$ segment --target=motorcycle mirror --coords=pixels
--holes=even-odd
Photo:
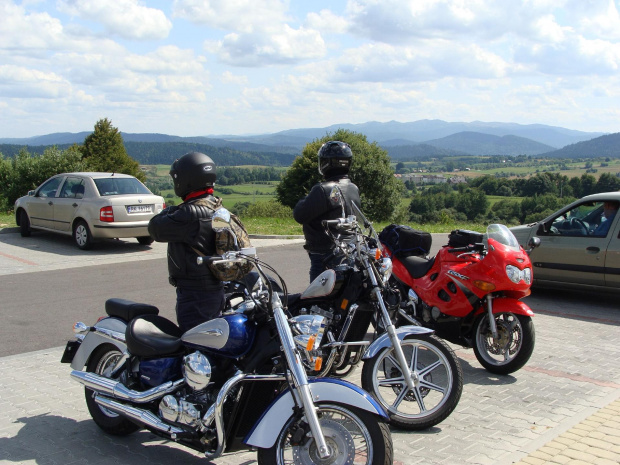
[[[231,218],[230,213],[225,207],[219,207],[214,213],[212,217],[212,228],[225,228],[230,227],[230,220]]]
[[[342,218],[345,218],[345,211],[343,197],[340,187],[338,185],[334,185],[331,190],[329,198],[333,203],[337,203],[341,205],[342,211]]]

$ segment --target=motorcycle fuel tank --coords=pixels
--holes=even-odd
[[[321,273],[300,296],[301,299],[306,299],[324,297],[328,296],[339,291],[347,275],[350,271],[348,267],[344,266],[345,267],[337,267],[334,269],[327,270]]]
[[[251,348],[256,332],[256,328],[253,323],[249,323],[246,315],[236,313],[222,316],[201,324],[191,329],[182,335],[182,340],[186,345],[208,350],[208,351],[230,357],[238,357],[243,355]]]

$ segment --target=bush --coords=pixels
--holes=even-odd
[[[247,207],[243,213],[243,217],[254,218],[292,218],[292,208],[285,206],[274,200],[266,202],[259,202],[251,204]]]

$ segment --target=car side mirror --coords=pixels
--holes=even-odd
[[[529,255],[533,249],[534,249],[540,246],[541,242],[540,238],[536,237],[531,237],[528,241],[527,246],[529,247],[526,251]]]
[[[30,196],[34,196],[35,194],[35,190],[29,190],[27,195]]]

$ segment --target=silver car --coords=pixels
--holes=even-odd
[[[46,230],[72,236],[80,249],[89,249],[96,239],[136,237],[140,244],[147,245],[153,242],[147,230],[149,220],[165,208],[164,197],[155,195],[143,184],[133,176],[116,173],[77,172],[59,174],[48,179],[36,189],[15,201],[16,222],[23,237],[29,237],[32,229]]]
[[[533,266],[534,286],[556,288],[604,291],[620,293],[620,216],[617,212],[620,201],[620,192],[609,192],[587,196],[570,204],[537,223],[510,228],[521,245],[525,247],[529,239],[534,236],[540,238],[540,246],[532,251],[530,256]]]

